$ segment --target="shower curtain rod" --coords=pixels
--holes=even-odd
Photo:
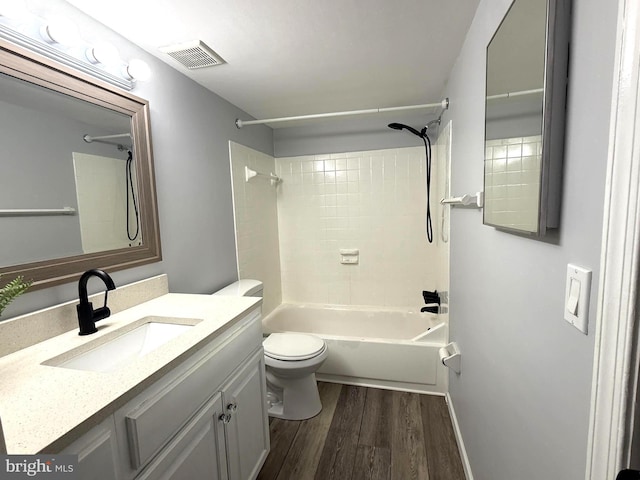
[[[300,120],[327,118],[358,115],[383,113],[407,110],[413,110],[440,107],[443,111],[448,109],[449,105],[449,99],[445,98],[441,102],[429,104],[409,105],[410,106],[388,107],[349,111],[315,114],[296,116],[244,121],[240,119],[236,119],[235,123],[237,128],[240,129],[245,126],[272,123],[277,123]]]
[[[124,133],[122,134],[117,134],[101,136],[95,136],[85,135],[83,136],[83,140],[88,143],[95,141],[110,139],[117,138],[127,137],[131,139],[132,137],[130,133]]]
[[[543,88],[536,89],[526,90],[522,91],[510,92],[502,94],[491,95],[486,97],[487,100],[491,100],[507,98],[530,95],[536,94],[545,92]]]
[[[75,215],[76,209],[69,207],[61,207],[63,208],[45,209],[0,209],[0,216],[33,216],[56,215]]]

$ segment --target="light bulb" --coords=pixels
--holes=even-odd
[[[48,43],[52,44],[55,43],[67,46],[72,46],[79,42],[79,35],[77,27],[74,23],[67,19],[62,17],[53,18],[40,28],[40,36]]]
[[[120,64],[120,59],[118,51],[112,44],[104,42],[96,45],[86,50],[86,56],[89,61],[94,64],[100,63],[107,66]]]
[[[151,76],[151,70],[147,63],[139,59],[132,59],[127,66],[124,67],[124,75],[130,79],[128,80],[135,80],[144,81],[148,80]]]
[[[23,2],[12,1],[12,2],[5,1],[0,3],[0,17],[5,17],[5,18],[19,23],[23,23],[31,17],[31,14]]]

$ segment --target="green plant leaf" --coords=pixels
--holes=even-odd
[[[16,298],[22,294],[34,283],[30,280],[26,282],[23,277],[19,276],[5,285],[4,287],[0,288],[0,315],[11,302]]]

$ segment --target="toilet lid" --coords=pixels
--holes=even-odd
[[[305,360],[316,356],[323,351],[325,347],[325,343],[323,339],[312,335],[292,333],[273,333],[263,341],[263,345],[266,355],[272,358],[276,359],[293,361],[300,360]]]

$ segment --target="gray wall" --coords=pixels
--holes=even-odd
[[[83,141],[83,134],[98,132],[98,127],[67,117],[61,112],[50,112],[37,108],[26,108],[10,103],[0,102],[0,162],[4,173],[0,177],[0,209],[51,209],[66,206],[78,209],[72,151],[121,158],[124,164],[126,153],[117,151],[116,147],[97,143],[89,144]],[[44,216],[10,216],[0,218],[0,266],[4,266],[81,254],[82,248],[79,218],[78,213],[74,215]],[[6,87],[5,78],[1,76],[2,88]],[[128,131],[130,121],[126,121],[124,131]],[[118,133],[103,129],[105,134]]]
[[[541,135],[542,131],[542,98],[522,99],[515,98],[505,102],[490,104],[487,115],[487,120],[485,124],[486,132],[486,138],[489,140],[510,138],[528,136]]]
[[[58,14],[72,18],[78,23],[83,34],[96,36],[112,43],[118,48],[123,58],[141,58],[151,66],[153,77],[147,82],[141,82],[133,93],[150,101],[152,133],[163,258],[162,262],[114,273],[113,277],[117,285],[139,280],[156,274],[168,273],[171,292],[203,293],[211,292],[237,278],[228,140],[232,140],[268,154],[273,155],[273,137],[271,128],[260,126],[238,130],[234,123],[236,118],[250,118],[247,114],[225,100],[209,91],[81,13],[62,0],[53,0]],[[28,293],[14,302],[2,315],[6,318],[77,297],[77,284],[66,285]],[[98,290],[98,282],[89,286]]]
[[[78,145],[65,145],[65,140],[74,139],[87,145],[82,139],[84,129],[79,125],[58,120],[55,116],[42,113],[5,102],[0,102],[0,143],[2,147],[0,157],[3,173],[0,179],[0,209],[52,209],[67,206],[77,209],[77,203],[72,152]],[[82,249],[78,214],[59,216],[14,216],[0,217],[0,266],[80,254]],[[5,80],[0,76],[0,82]]]
[[[450,392],[475,480],[497,480],[584,479],[585,470],[592,367],[594,352],[594,328],[599,271],[610,103],[617,13],[613,3],[590,0],[574,0],[572,47],[561,227],[542,241],[501,232],[482,224],[482,211],[474,209],[451,209],[451,286],[450,305],[451,339],[459,343],[462,354],[462,375],[450,374]],[[485,48],[511,0],[482,0],[446,89],[452,107],[445,117],[453,121],[452,170],[452,193],[457,195],[482,189],[485,61]],[[593,270],[588,337],[563,320],[566,266],[570,261]]]

